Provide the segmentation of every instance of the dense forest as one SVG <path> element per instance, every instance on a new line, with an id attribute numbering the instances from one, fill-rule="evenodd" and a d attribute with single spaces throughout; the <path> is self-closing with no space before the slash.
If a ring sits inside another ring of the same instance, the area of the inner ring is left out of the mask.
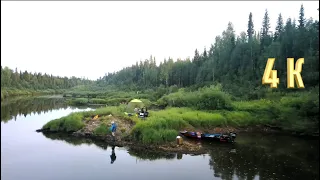
<path id="1" fill-rule="evenodd" d="M 196 49 L 193 59 L 179 59 L 175 61 L 170 57 L 157 65 L 154 56 L 148 59 L 114 73 L 109 73 L 97 81 L 99 86 L 113 85 L 128 90 L 136 90 L 162 86 L 163 87 L 177 86 L 178 88 L 194 86 L 198 87 L 209 84 L 221 83 L 224 90 L 238 97 L 242 97 L 245 99 L 251 99 L 262 98 L 267 90 L 271 87 L 261 83 L 266 63 L 268 58 L 276 58 L 274 67 L 278 72 L 278 77 L 281 81 L 277 89 L 288 91 L 286 87 L 287 58 L 294 58 L 295 62 L 299 58 L 304 58 L 304 62 L 301 73 L 306 90 L 319 86 L 319 21 L 305 18 L 303 5 L 301 5 L 298 20 L 290 19 L 284 20 L 281 14 L 279 14 L 276 27 L 273 32 L 270 28 L 270 17 L 266 9 L 262 23 L 261 31 L 258 32 L 254 31 L 253 14 L 250 12 L 247 23 L 248 27 L 247 32 L 242 32 L 237 36 L 235 35 L 233 24 L 229 22 L 226 30 L 222 32 L 222 35 L 216 37 L 209 50 L 205 49 L 202 52 Z"/>
<path id="2" fill-rule="evenodd" d="M 89 80 L 81 78 L 71 77 L 71 78 L 55 76 L 47 74 L 36 73 L 32 73 L 27 71 L 22 72 L 17 70 L 17 67 L 14 71 L 8 67 L 1 67 L 1 99 L 2 101 L 5 97 L 17 95 L 25 95 L 38 93 L 39 94 L 46 94 L 63 93 L 59 90 L 71 89 L 70 88 L 81 85 L 89 85 L 94 83 L 94 81 Z"/>
<path id="3" fill-rule="evenodd" d="M 37 73 L 33 73 L 26 71 L 22 72 L 15 69 L 15 71 L 7 67 L 4 68 L 3 69 L 1 65 L 1 87 L 4 88 L 30 89 L 66 89 L 79 85 L 88 85 L 92 83 L 90 80 L 73 77 L 72 78 L 62 77 L 45 74 Z"/>

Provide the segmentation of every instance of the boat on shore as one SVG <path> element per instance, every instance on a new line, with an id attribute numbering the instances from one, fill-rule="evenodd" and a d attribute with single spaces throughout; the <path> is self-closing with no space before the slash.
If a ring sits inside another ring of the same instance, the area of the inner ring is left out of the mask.
<path id="1" fill-rule="evenodd" d="M 180 134 L 184 136 L 189 138 L 205 140 L 214 141 L 226 142 L 233 143 L 235 141 L 236 137 L 236 133 L 231 132 L 227 133 L 205 133 L 189 131 L 180 131 Z"/>

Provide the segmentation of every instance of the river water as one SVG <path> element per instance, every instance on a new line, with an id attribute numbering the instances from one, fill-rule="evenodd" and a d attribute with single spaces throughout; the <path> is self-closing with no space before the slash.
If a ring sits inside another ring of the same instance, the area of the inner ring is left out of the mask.
<path id="1" fill-rule="evenodd" d="M 84 139 L 69 137 L 62 134 L 53 134 L 45 135 L 41 133 L 36 133 L 35 130 L 40 128 L 47 122 L 75 111 L 91 110 L 87 107 L 78 108 L 65 105 L 62 98 L 50 97 L 39 97 L 35 98 L 15 98 L 1 103 L 1 180 L 103 180 L 107 179 L 126 180 L 195 180 L 278 180 L 314 180 L 319 179 L 319 140 L 308 140 L 285 136 L 269 136 L 258 134 L 238 134 L 235 145 L 216 144 L 209 145 L 211 150 L 208 154 L 195 156 L 182 154 L 158 154 L 150 152 L 135 152 L 122 147 L 112 147 L 100 142 Z"/>

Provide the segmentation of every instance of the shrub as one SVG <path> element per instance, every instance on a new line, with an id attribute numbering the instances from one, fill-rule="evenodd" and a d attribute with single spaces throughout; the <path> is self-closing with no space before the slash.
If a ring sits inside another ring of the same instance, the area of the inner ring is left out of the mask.
<path id="1" fill-rule="evenodd" d="M 111 133 L 110 127 L 109 129 L 106 124 L 103 123 L 101 124 L 95 129 L 93 133 L 96 135 L 106 135 Z"/>

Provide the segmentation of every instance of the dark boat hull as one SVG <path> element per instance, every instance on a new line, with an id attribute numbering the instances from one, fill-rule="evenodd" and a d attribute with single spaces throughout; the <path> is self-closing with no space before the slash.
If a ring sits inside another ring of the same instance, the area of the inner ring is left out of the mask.
<path id="1" fill-rule="evenodd" d="M 199 132 L 195 132 L 181 131 L 180 134 L 185 136 L 186 137 L 196 139 L 206 140 L 213 141 L 226 142 L 233 143 L 235 141 L 236 135 L 236 134 L 231 132 L 227 134 L 218 133 L 214 134 L 204 134 Z"/>

